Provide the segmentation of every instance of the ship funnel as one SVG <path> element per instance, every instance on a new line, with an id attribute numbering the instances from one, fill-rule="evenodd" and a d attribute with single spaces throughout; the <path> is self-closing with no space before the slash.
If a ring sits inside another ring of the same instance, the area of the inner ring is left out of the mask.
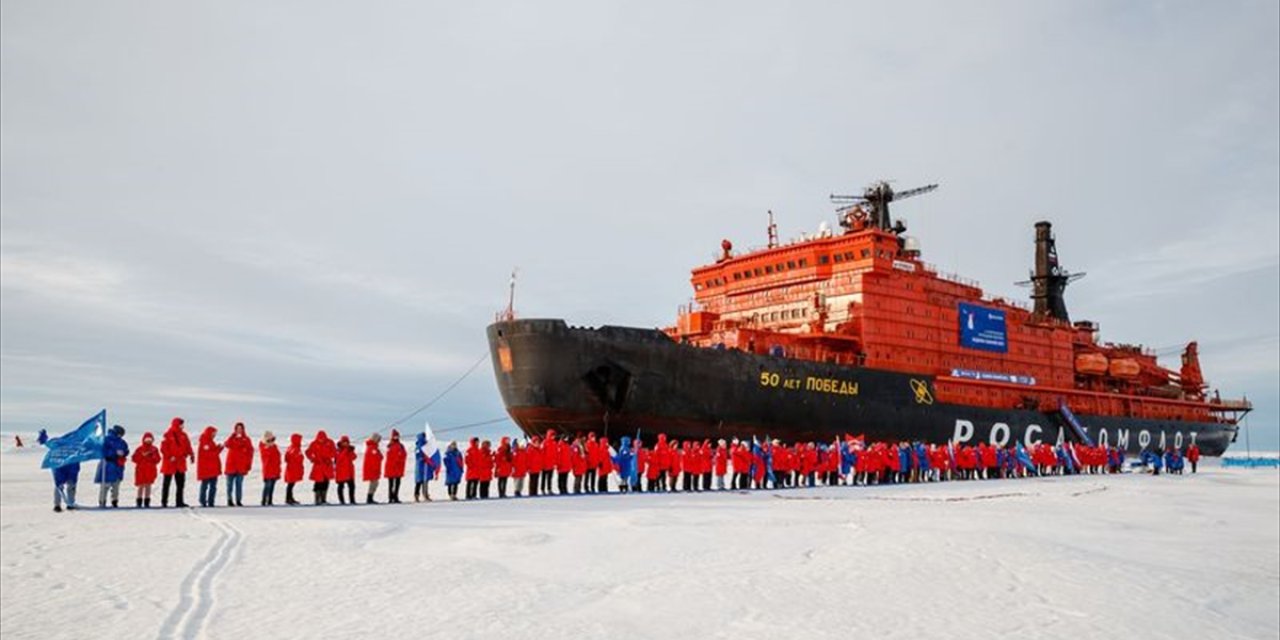
<path id="1" fill-rule="evenodd" d="M 1032 298 L 1034 302 L 1034 311 L 1037 315 L 1046 316 L 1069 322 L 1069 316 L 1066 308 L 1064 294 L 1067 284 L 1084 276 L 1084 273 L 1072 274 L 1060 266 L 1056 249 L 1055 238 L 1052 232 L 1052 224 L 1046 220 L 1035 223 L 1035 263 L 1030 282 L 1032 286 Z"/>

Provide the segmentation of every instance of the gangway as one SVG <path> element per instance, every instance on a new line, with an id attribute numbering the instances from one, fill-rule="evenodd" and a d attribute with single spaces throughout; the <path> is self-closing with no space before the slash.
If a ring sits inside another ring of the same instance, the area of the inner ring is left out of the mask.
<path id="1" fill-rule="evenodd" d="M 1075 433 L 1081 442 L 1091 447 L 1095 446 L 1091 437 L 1090 437 L 1069 408 L 1064 398 L 1059 398 L 1059 412 L 1067 423 Z"/>

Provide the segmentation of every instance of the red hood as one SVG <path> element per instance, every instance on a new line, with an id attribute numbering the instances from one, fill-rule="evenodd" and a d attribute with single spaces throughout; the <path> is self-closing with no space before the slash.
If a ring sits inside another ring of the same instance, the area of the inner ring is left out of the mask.
<path id="1" fill-rule="evenodd" d="M 244 424 L 237 422 L 233 428 L 233 433 L 237 435 L 242 435 L 240 436 L 246 435 L 246 430 Z"/>
<path id="2" fill-rule="evenodd" d="M 200 439 L 201 442 L 211 442 L 215 436 L 217 431 L 216 427 L 212 426 L 206 426 L 206 427 L 201 434 Z"/>
<path id="3" fill-rule="evenodd" d="M 324 430 L 321 430 L 317 432 L 315 439 L 317 441 L 328 441 L 329 438 Z"/>
<path id="4" fill-rule="evenodd" d="M 154 441 L 154 435 L 150 432 L 145 432 L 142 439 L 144 443 L 150 443 Z"/>
<path id="5" fill-rule="evenodd" d="M 184 420 L 178 417 L 172 418 L 171 424 L 167 431 L 167 432 L 172 433 L 180 430 L 184 424 Z"/>
<path id="6" fill-rule="evenodd" d="M 303 438 L 301 434 L 295 433 L 290 436 L 290 440 L 291 446 L 300 447 L 302 443 Z"/>

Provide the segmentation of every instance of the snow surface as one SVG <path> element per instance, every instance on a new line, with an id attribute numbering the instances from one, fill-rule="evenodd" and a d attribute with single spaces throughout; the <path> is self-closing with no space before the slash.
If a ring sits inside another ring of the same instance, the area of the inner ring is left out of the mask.
<path id="1" fill-rule="evenodd" d="M 581 497 L 382 506 L 100 511 L 52 512 L 50 476 L 38 468 L 42 449 L 0 452 L 0 633 L 4 638 L 301 637 L 598 638 L 850 638 L 1128 637 L 1275 638 L 1280 634 L 1280 476 L 1273 470 L 1225 470 L 1210 462 L 1195 476 L 1157 478 L 1139 474 L 867 488 L 834 488 L 738 493 Z M 80 503 L 97 504 L 91 463 L 81 472 Z M 245 491 L 256 499 L 259 484 L 251 477 Z M 132 487 L 122 488 L 122 502 L 132 505 Z"/>

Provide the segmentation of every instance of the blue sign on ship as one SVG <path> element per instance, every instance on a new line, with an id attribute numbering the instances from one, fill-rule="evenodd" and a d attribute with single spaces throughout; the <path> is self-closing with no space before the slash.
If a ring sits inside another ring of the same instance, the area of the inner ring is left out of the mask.
<path id="1" fill-rule="evenodd" d="M 960 330 L 960 344 L 964 347 L 1002 353 L 1007 352 L 1007 336 L 1005 311 L 963 303 L 958 303 Z"/>

